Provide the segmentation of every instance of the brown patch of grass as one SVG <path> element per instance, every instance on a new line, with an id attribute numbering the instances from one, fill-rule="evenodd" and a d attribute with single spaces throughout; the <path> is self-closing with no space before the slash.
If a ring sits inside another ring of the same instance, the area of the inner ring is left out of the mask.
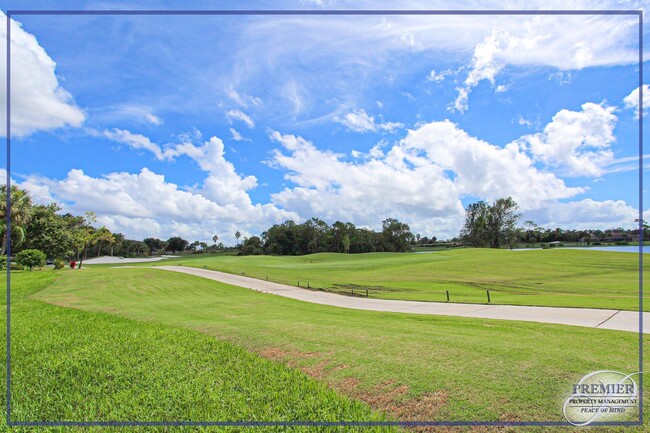
<path id="1" fill-rule="evenodd" d="M 316 352 L 300 352 L 286 351 L 278 347 L 271 347 L 265 349 L 260 352 L 260 355 L 266 358 L 277 361 L 294 361 L 294 367 L 295 365 L 295 359 L 307 359 L 314 358 L 320 354 Z"/>
<path id="2" fill-rule="evenodd" d="M 423 394 L 414 398 L 408 398 L 409 386 L 401 384 L 397 384 L 393 381 L 387 381 L 368 389 L 359 389 L 360 380 L 353 377 L 348 377 L 329 386 L 350 397 L 364 402 L 376 410 L 384 412 L 398 420 L 409 421 L 424 421 L 431 420 L 447 402 L 447 393 L 443 391 L 432 392 Z M 297 368 L 314 378 L 321 380 L 325 380 L 334 372 L 349 368 L 348 364 L 340 364 L 328 367 L 332 363 L 328 358 L 311 365 L 300 365 L 300 360 L 311 359 L 322 354 L 315 352 L 296 352 L 283 349 L 279 347 L 269 347 L 259 352 L 261 356 L 275 361 L 282 362 L 293 368 Z"/>

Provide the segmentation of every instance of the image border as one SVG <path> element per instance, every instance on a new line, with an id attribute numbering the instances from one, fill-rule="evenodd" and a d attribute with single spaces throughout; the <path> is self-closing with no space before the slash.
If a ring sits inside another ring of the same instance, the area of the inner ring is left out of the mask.
<path id="1" fill-rule="evenodd" d="M 6 87 L 7 91 L 6 106 L 6 134 L 7 192 L 11 185 L 11 90 L 11 18 L 18 15 L 230 15 L 423 15 L 494 15 L 625 15 L 638 17 L 638 37 L 639 51 L 638 55 L 639 119 L 638 123 L 639 177 L 639 351 L 639 419 L 635 421 L 609 422 L 592 422 L 589 426 L 643 426 L 643 222 L 643 10 L 190 10 L 62 10 L 6 10 Z M 480 426 L 495 427 L 532 426 L 544 427 L 559 426 L 573 426 L 567 421 L 532 421 L 500 422 L 478 421 L 383 421 L 374 422 L 354 421 L 323 422 L 315 421 L 172 421 L 149 422 L 143 421 L 11 421 L 11 341 L 10 336 L 11 324 L 10 320 L 11 302 L 10 267 L 11 243 L 9 238 L 7 243 L 6 334 L 6 422 L 8 427 L 91 427 L 95 426 L 118 427 L 164 427 L 215 427 L 228 426 L 251 427 L 261 426 L 282 427 L 308 426 L 319 427 L 355 427 L 385 426 L 408 427 L 428 427 Z M 6 230 L 10 234 L 11 226 L 11 211 L 10 194 L 7 193 Z"/>

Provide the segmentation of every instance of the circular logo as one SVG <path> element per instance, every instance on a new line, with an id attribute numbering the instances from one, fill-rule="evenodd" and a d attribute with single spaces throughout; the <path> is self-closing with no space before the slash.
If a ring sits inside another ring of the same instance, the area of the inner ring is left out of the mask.
<path id="1" fill-rule="evenodd" d="M 603 421 L 615 421 L 624 419 L 638 414 L 638 387 L 636 381 L 631 377 L 640 373 L 625 374 L 620 372 L 609 370 L 602 370 L 587 374 L 578 382 L 572 386 L 572 393 L 565 401 L 563 407 L 563 413 L 568 422 L 577 426 L 586 426 L 598 420 Z"/>

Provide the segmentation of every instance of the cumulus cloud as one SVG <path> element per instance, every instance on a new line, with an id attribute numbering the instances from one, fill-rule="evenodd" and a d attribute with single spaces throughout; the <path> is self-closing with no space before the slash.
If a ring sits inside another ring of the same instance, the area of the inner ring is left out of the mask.
<path id="1" fill-rule="evenodd" d="M 436 121 L 419 125 L 416 129 L 408 131 L 406 137 L 388 149 L 385 142 L 377 145 L 366 156 L 357 152 L 354 161 L 347 161 L 343 155 L 319 149 L 311 142 L 298 136 L 273 132 L 270 137 L 283 147 L 274 151 L 271 162 L 273 166 L 287 171 L 284 177 L 295 185 L 272 195 L 273 203 L 303 216 L 318 215 L 331 220 L 349 220 L 359 224 L 376 224 L 385 217 L 394 216 L 412 222 L 414 230 L 427 233 L 434 229 L 445 236 L 455 236 L 462 225 L 464 211 L 461 201 L 462 197 L 471 196 L 489 200 L 512 195 L 524 209 L 533 209 L 584 193 L 586 188 L 568 186 L 554 174 L 542 171 L 535 167 L 535 161 L 526 153 L 526 149 L 516 142 L 500 147 L 471 136 L 450 121 Z"/>
<path id="2" fill-rule="evenodd" d="M 557 113 L 549 124 L 544 128 L 543 132 L 523 137 L 523 141 L 527 143 L 536 159 L 546 164 L 562 168 L 569 176 L 589 176 L 594 177 L 602 175 L 605 171 L 605 167 L 614 161 L 614 155 L 610 145 L 616 141 L 613 132 L 617 119 L 613 113 L 615 108 L 592 103 L 584 103 L 581 111 L 577 112 L 564 109 Z"/>
<path id="3" fill-rule="evenodd" d="M 74 102 L 72 96 L 60 85 L 55 72 L 56 64 L 41 46 L 33 35 L 23 30 L 21 24 L 12 19 L 10 23 L 11 27 L 11 65 L 12 69 L 11 84 L 12 97 L 11 102 L 11 136 L 25 136 L 40 130 L 48 130 L 67 126 L 78 127 L 85 121 L 85 114 Z M 6 106 L 7 90 L 4 84 L 0 89 L 0 118 L 6 118 Z M 0 39 L 7 41 L 6 15 L 0 10 Z M 2 62 L 0 69 L 0 79 L 6 83 L 6 62 Z M 0 45 L 0 58 L 6 58 L 6 45 L 3 41 Z M 0 134 L 6 136 L 6 122 L 0 122 Z"/>
<path id="4" fill-rule="evenodd" d="M 241 111 L 236 109 L 231 109 L 226 114 L 227 119 L 231 124 L 234 120 L 238 120 L 246 124 L 249 129 L 255 128 L 255 124 L 251 117 Z"/>
<path id="5" fill-rule="evenodd" d="M 89 176 L 83 170 L 77 169 L 70 170 L 65 178 L 58 180 L 34 175 L 25 177 L 20 183 L 21 187 L 28 189 L 37 203 L 48 203 L 54 201 L 64 204 L 64 210 L 78 214 L 90 210 L 97 212 L 99 222 L 114 231 L 138 238 L 153 236 L 169 237 L 173 234 L 209 241 L 216 232 L 225 242 L 234 241 L 233 234 L 237 231 L 254 231 L 258 233 L 270 224 L 282 222 L 288 219 L 301 220 L 298 214 L 285 211 L 272 204 L 254 204 L 247 192 L 257 187 L 257 179 L 253 176 L 244 176 L 237 173 L 233 164 L 226 159 L 224 145 L 221 139 L 214 137 L 203 143 L 198 144 L 188 141 L 163 148 L 144 136 L 121 130 L 105 131 L 105 136 L 135 148 L 151 152 L 160 160 L 170 160 L 185 156 L 191 158 L 206 175 L 202 183 L 191 188 L 185 188 L 167 181 L 164 176 L 145 168 L 138 173 L 117 172 L 98 177 Z"/>
<path id="6" fill-rule="evenodd" d="M 576 229 L 610 229 L 616 227 L 631 227 L 635 225 L 634 220 L 639 217 L 638 210 L 621 200 L 612 200 L 596 201 L 592 199 L 563 203 L 551 203 L 543 208 L 525 211 L 524 218 L 533 220 L 545 228 L 568 227 Z"/>
<path id="7" fill-rule="evenodd" d="M 624 105 L 626 109 L 634 109 L 635 115 L 638 119 L 639 115 L 639 89 L 638 87 L 623 99 Z M 650 87 L 647 83 L 642 86 L 643 92 L 643 115 L 645 116 L 647 112 L 647 108 L 650 103 Z"/>
<path id="8" fill-rule="evenodd" d="M 373 158 L 363 162 L 353 163 L 343 161 L 343 155 L 317 149 L 314 144 L 298 136 L 273 132 L 271 138 L 283 146 L 283 150 L 276 150 L 273 156 L 274 166 L 289 171 L 284 177 L 297 185 L 292 188 L 286 188 L 272 196 L 273 203 L 304 216 L 317 215 L 327 220 L 352 221 L 359 225 L 375 226 L 387 217 L 397 217 L 413 223 L 416 230 L 432 230 L 435 225 L 438 230 L 455 228 L 462 219 L 462 208 L 452 181 L 445 176 L 441 168 L 433 166 L 421 166 L 410 170 L 399 149 L 395 148 L 383 159 Z M 419 222 L 414 222 L 417 215 Z"/>
<path id="9" fill-rule="evenodd" d="M 533 160 L 526 154 L 525 149 L 516 142 L 509 143 L 504 147 L 500 147 L 471 136 L 450 121 L 446 120 L 441 122 L 431 122 L 409 132 L 399 146 L 417 157 L 421 164 L 438 166 L 445 170 L 449 170 L 456 174 L 454 181 L 459 196 L 467 195 L 492 200 L 506 196 L 513 196 L 521 206 L 529 208 L 548 201 L 573 197 L 586 191 L 583 187 L 568 187 L 562 180 L 551 173 L 545 172 L 536 168 Z"/>
<path id="10" fill-rule="evenodd" d="M 343 118 L 336 117 L 333 119 L 347 128 L 352 131 L 363 133 L 380 131 L 393 132 L 398 129 L 403 128 L 404 124 L 397 122 L 376 122 L 374 116 L 368 115 L 363 108 L 346 114 Z"/>

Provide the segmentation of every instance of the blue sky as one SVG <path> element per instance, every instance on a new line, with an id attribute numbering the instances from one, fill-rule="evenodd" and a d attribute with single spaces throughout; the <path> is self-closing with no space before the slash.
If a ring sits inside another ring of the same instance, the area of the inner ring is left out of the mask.
<path id="1" fill-rule="evenodd" d="M 424 236 L 453 237 L 459 232 L 466 203 L 513 195 L 525 217 L 546 227 L 587 228 L 631 227 L 638 214 L 638 73 L 637 17 L 626 16 L 497 16 L 39 16 L 17 15 L 12 26 L 12 180 L 30 191 L 36 202 L 57 201 L 72 213 L 96 211 L 99 223 L 133 238 L 181 236 L 191 240 L 210 240 L 217 232 L 226 243 L 234 241 L 234 233 L 257 234 L 275 223 L 319 217 L 330 223 L 340 219 L 376 229 L 386 217 L 398 217 Z M 198 2 L 118 2 L 75 1 L 64 4 L 67 9 L 233 8 L 234 3 Z M 375 9 L 391 6 L 382 2 L 298 1 L 280 3 L 286 9 Z M 60 9 L 58 2 L 10 1 L 6 9 Z M 591 9 L 639 9 L 643 2 L 588 2 Z M 504 2 L 461 2 L 461 8 L 502 9 Z M 409 2 L 404 9 L 448 8 L 445 2 Z M 545 7 L 586 8 L 584 2 L 544 2 Z M 271 2 L 246 2 L 247 9 L 279 7 Z M 535 3 L 513 1 L 508 8 L 535 8 Z"/>

